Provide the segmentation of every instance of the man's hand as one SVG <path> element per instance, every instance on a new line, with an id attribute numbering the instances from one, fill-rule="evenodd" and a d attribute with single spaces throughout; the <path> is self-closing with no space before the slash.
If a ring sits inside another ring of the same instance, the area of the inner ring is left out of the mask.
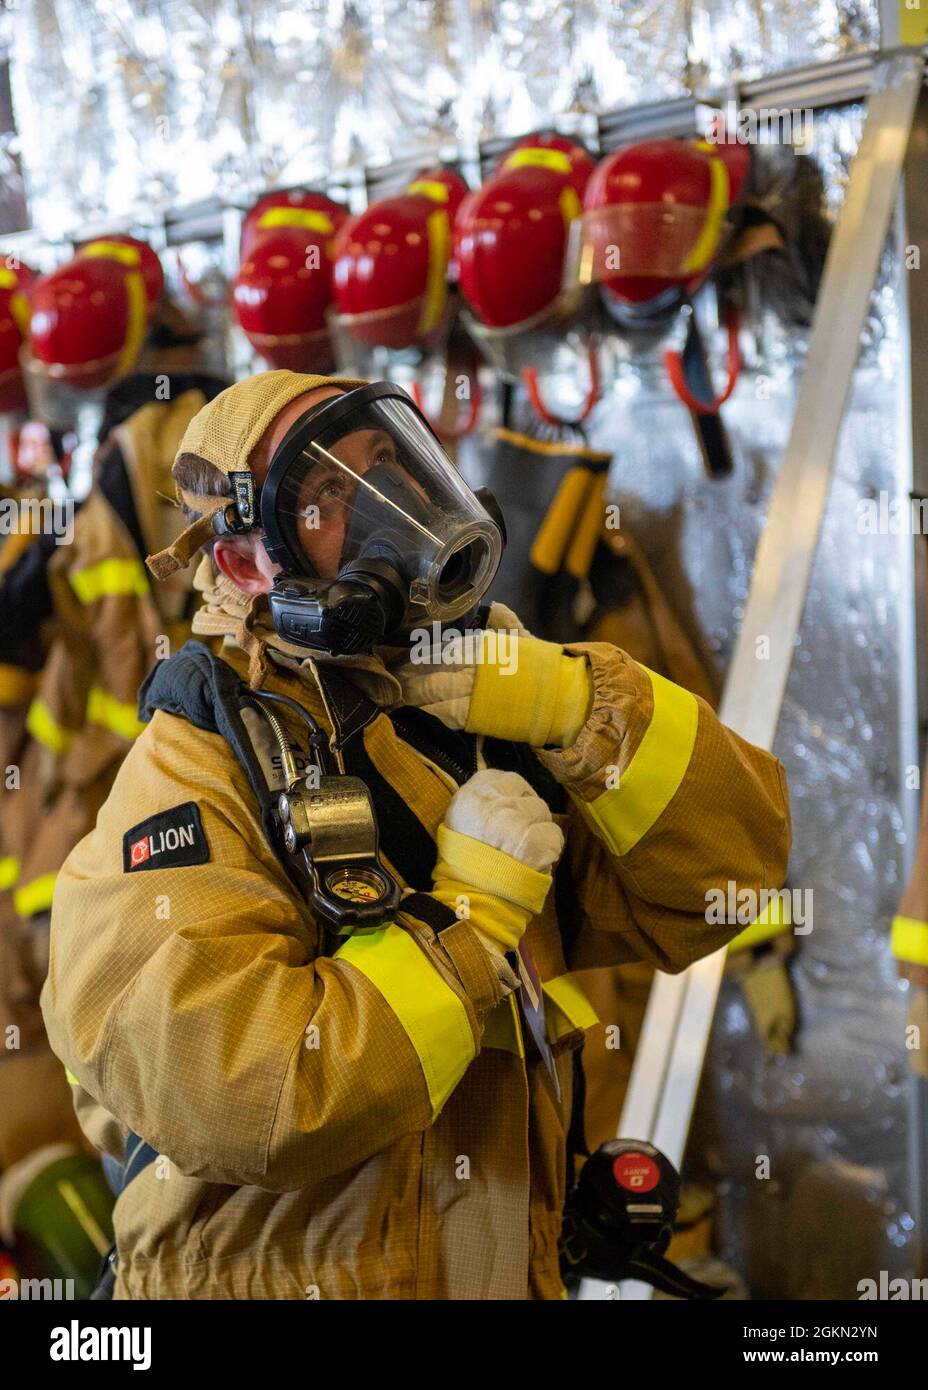
<path id="1" fill-rule="evenodd" d="M 514 950 L 532 917 L 540 911 L 552 882 L 552 871 L 563 849 L 563 836 L 547 805 L 517 773 L 488 769 L 477 773 L 455 793 L 438 834 L 439 859 L 433 872 L 433 894 L 471 923 L 487 946 L 494 951 Z"/>

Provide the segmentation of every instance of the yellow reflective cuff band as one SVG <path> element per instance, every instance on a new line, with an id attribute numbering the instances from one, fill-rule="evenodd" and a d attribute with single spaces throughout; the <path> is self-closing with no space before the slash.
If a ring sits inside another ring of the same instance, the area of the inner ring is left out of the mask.
<path id="1" fill-rule="evenodd" d="M 135 559 L 111 558 L 70 574 L 70 583 L 79 601 L 85 605 L 96 601 L 102 597 L 128 595 L 145 596 L 149 591 L 148 581 L 142 563 Z"/>
<path id="2" fill-rule="evenodd" d="M 121 702 L 98 686 L 93 686 L 89 692 L 86 713 L 88 722 L 111 732 L 127 740 L 135 740 L 146 726 L 137 718 L 137 708 L 135 704 Z"/>
<path id="3" fill-rule="evenodd" d="M 260 216 L 257 226 L 261 229 L 287 227 L 291 227 L 314 231 L 330 236 L 334 228 L 330 218 L 320 210 L 283 206 L 269 209 Z"/>
<path id="4" fill-rule="evenodd" d="M 563 649 L 557 644 L 519 635 L 511 640 L 514 659 L 506 675 L 498 661 L 490 659 L 496 649 L 495 633 L 484 632 L 468 713 L 466 732 L 491 734 L 495 737 L 539 747 L 548 742 L 550 730 L 555 717 L 559 678 L 559 665 L 563 657 Z"/>
<path id="5" fill-rule="evenodd" d="M 729 943 L 728 948 L 730 952 L 752 947 L 787 931 L 792 926 L 791 900 L 787 891 L 783 890 L 782 894 L 772 896 L 753 923 L 749 925 Z"/>
<path id="6" fill-rule="evenodd" d="M 928 965 L 928 923 L 902 916 L 896 916 L 892 922 L 891 943 L 892 952 L 895 958 L 919 965 Z"/>
<path id="7" fill-rule="evenodd" d="M 53 872 L 45 874 L 16 890 L 13 895 L 14 909 L 21 918 L 28 918 L 51 907 L 57 874 Z"/>
<path id="8" fill-rule="evenodd" d="M 461 880 L 476 890 L 492 894 L 518 906 L 533 915 L 541 911 L 552 882 L 551 876 L 534 869 L 502 851 L 441 824 L 437 831 L 438 863 L 432 874 L 437 881 L 444 878 Z"/>
<path id="9" fill-rule="evenodd" d="M 79 1086 L 80 1083 L 77 1077 L 65 1066 L 65 1076 L 70 1086 Z"/>
<path id="10" fill-rule="evenodd" d="M 45 702 L 37 698 L 32 701 L 27 715 L 26 724 L 28 730 L 33 737 L 57 755 L 62 755 L 70 745 L 74 736 L 73 732 L 66 729 L 57 722 Z"/>
<path id="11" fill-rule="evenodd" d="M 476 1054 L 473 1035 L 464 1004 L 431 964 L 410 935 L 393 923 L 372 933 L 354 935 L 337 951 L 335 959 L 342 959 L 362 973 L 383 997 L 405 1031 L 418 1057 L 426 1082 L 434 1120 Z"/>
<path id="12" fill-rule="evenodd" d="M 25 705 L 33 695 L 37 682 L 36 674 L 21 667 L 5 663 L 0 663 L 0 705 L 8 708 Z"/>
<path id="13" fill-rule="evenodd" d="M 688 691 L 642 666 L 651 681 L 654 701 L 651 721 L 639 747 L 616 787 L 603 793 L 590 803 L 574 797 L 576 805 L 597 835 L 615 855 L 621 856 L 629 852 L 653 826 L 668 806 L 685 776 L 695 743 L 698 724 L 698 707 L 695 697 Z"/>
<path id="14" fill-rule="evenodd" d="M 549 1042 L 555 1042 L 567 1033 L 590 1028 L 600 1022 L 597 1013 L 587 998 L 575 976 L 569 973 L 542 983 L 543 996 L 554 1007 L 546 1009 L 546 1023 Z"/>
<path id="15" fill-rule="evenodd" d="M 5 891 L 13 887 L 18 878 L 20 867 L 20 861 L 12 856 L 1 856 L 0 861 L 0 891 Z"/>
<path id="16" fill-rule="evenodd" d="M 493 892 L 475 888 L 470 882 L 451 877 L 449 867 L 439 862 L 434 872 L 443 876 L 433 886 L 432 895 L 456 913 L 460 919 L 469 922 L 507 951 L 516 949 L 532 914 Z"/>

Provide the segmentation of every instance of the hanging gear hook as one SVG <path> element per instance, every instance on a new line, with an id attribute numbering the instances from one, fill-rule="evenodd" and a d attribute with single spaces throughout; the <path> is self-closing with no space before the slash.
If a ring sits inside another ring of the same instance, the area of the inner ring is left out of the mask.
<path id="1" fill-rule="evenodd" d="M 472 433 L 477 426 L 482 409 L 482 396 L 478 375 L 475 370 L 469 377 L 470 384 L 469 411 L 463 424 L 448 428 L 429 415 L 425 408 L 421 385 L 417 379 L 411 383 L 410 393 L 415 404 L 437 435 L 444 440 L 459 440 Z"/>
<path id="2" fill-rule="evenodd" d="M 521 373 L 522 381 L 527 391 L 532 407 L 540 418 L 547 424 L 558 427 L 578 427 L 586 421 L 600 398 L 601 387 L 597 354 L 594 344 L 589 342 L 587 349 L 590 379 L 590 385 L 588 393 L 579 414 L 572 419 L 557 416 L 546 407 L 541 397 L 538 373 L 533 366 L 524 366 Z"/>
<path id="3" fill-rule="evenodd" d="M 700 333 L 696 324 L 695 312 L 691 316 L 683 353 L 671 349 L 664 350 L 664 361 L 674 392 L 690 411 L 698 415 L 715 415 L 732 394 L 741 370 L 739 335 L 741 323 L 739 311 L 733 303 L 725 307 L 724 320 L 728 338 L 726 357 L 727 381 L 721 393 L 715 396 L 713 389 Z"/>

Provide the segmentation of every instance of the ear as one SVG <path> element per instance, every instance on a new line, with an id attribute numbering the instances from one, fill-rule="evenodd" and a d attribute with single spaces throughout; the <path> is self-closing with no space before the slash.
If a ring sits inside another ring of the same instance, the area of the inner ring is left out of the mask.
<path id="1" fill-rule="evenodd" d="M 252 595 L 268 593 L 272 587 L 272 578 L 258 562 L 254 543 L 250 539 L 221 537 L 214 542 L 213 556 L 218 569 L 245 594 Z"/>

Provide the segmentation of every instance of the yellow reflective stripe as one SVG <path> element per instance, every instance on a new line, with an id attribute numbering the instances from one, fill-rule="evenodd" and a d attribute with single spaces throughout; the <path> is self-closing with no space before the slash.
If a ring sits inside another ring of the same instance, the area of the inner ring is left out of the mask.
<path id="1" fill-rule="evenodd" d="M 532 565 L 545 574 L 555 574 L 561 566 L 566 548 L 590 494 L 596 477 L 588 468 L 572 466 L 563 477 L 533 540 L 530 555 Z"/>
<path id="2" fill-rule="evenodd" d="M 581 214 L 582 206 L 579 198 L 575 190 L 571 185 L 567 185 L 561 192 L 559 199 L 559 206 L 565 226 L 569 227 L 572 222 Z"/>
<path id="3" fill-rule="evenodd" d="M 7 707 L 24 705 L 32 695 L 37 682 L 36 674 L 17 666 L 0 662 L 0 705 Z"/>
<path id="4" fill-rule="evenodd" d="M 10 296 L 10 310 L 23 338 L 28 334 L 31 320 L 31 309 L 27 295 L 16 289 Z"/>
<path id="5" fill-rule="evenodd" d="M 129 270 L 126 276 L 126 288 L 128 301 L 127 316 L 126 339 L 116 367 L 116 376 L 122 376 L 132 368 L 140 354 L 148 324 L 148 300 L 143 277 L 139 271 Z"/>
<path id="6" fill-rule="evenodd" d="M 923 922 L 903 916 L 896 916 L 893 921 L 891 936 L 891 946 L 893 954 L 897 959 L 920 965 L 928 965 L 928 923 Z"/>
<path id="7" fill-rule="evenodd" d="M 13 887 L 17 880 L 20 868 L 20 861 L 13 856 L 0 856 L 0 891 L 5 891 Z"/>
<path id="8" fill-rule="evenodd" d="M 69 577 L 71 585 L 80 602 L 86 605 L 106 596 L 135 595 L 144 597 L 149 591 L 149 585 L 143 565 L 136 558 L 110 558 L 72 573 Z"/>
<path id="9" fill-rule="evenodd" d="M 344 960 L 361 972 L 380 993 L 408 1036 L 421 1064 L 435 1119 L 475 1055 L 474 1038 L 464 1005 L 409 935 L 393 923 L 374 932 L 354 935 L 337 951 L 335 958 Z"/>
<path id="10" fill-rule="evenodd" d="M 525 1052 L 523 1033 L 514 991 L 504 999 L 486 1016 L 481 1046 L 482 1050 L 487 1049 L 504 1050 L 524 1058 Z"/>
<path id="11" fill-rule="evenodd" d="M 720 239 L 722 224 L 729 206 L 730 196 L 730 184 L 727 166 L 718 156 L 709 160 L 710 178 L 710 195 L 704 223 L 698 239 L 681 266 L 680 273 L 684 275 L 692 274 L 705 268 L 716 251 Z"/>
<path id="12" fill-rule="evenodd" d="M 138 248 L 120 242 L 116 242 L 104 239 L 99 239 L 83 246 L 78 253 L 79 257 L 103 258 L 114 259 L 127 267 L 138 267 L 141 262 L 141 256 Z"/>
<path id="13" fill-rule="evenodd" d="M 20 917 L 27 918 L 51 907 L 57 874 L 53 872 L 43 875 L 15 890 L 13 897 L 14 909 Z"/>
<path id="14" fill-rule="evenodd" d="M 89 723 L 108 730 L 127 740 L 134 740 L 146 726 L 137 718 L 137 705 L 119 701 L 98 686 L 93 686 L 89 691 L 86 714 Z"/>
<path id="15" fill-rule="evenodd" d="M 629 852 L 653 826 L 673 798 L 688 768 L 696 738 L 698 723 L 698 708 L 695 696 L 642 665 L 651 682 L 654 702 L 651 721 L 638 749 L 616 788 L 608 790 L 590 803 L 574 797 L 575 803 L 595 833 L 615 855 L 621 856 Z"/>
<path id="16" fill-rule="evenodd" d="M 756 919 L 729 943 L 728 950 L 734 951 L 757 945 L 788 930 L 792 926 L 791 899 L 787 890 L 782 890 L 782 896 L 778 893 L 771 897 Z"/>
<path id="17" fill-rule="evenodd" d="M 77 1077 L 65 1066 L 65 1073 L 68 1083 L 73 1086 L 79 1086 L 80 1083 Z"/>
<path id="18" fill-rule="evenodd" d="M 26 720 L 26 727 L 33 737 L 57 755 L 65 753 L 73 740 L 74 733 L 57 722 L 45 702 L 36 697 L 30 705 Z"/>
<path id="19" fill-rule="evenodd" d="M 410 195 L 417 194 L 424 196 L 435 202 L 447 203 L 449 196 L 449 187 L 440 181 L 419 179 L 414 181 L 407 186 L 405 192 Z"/>
<path id="20" fill-rule="evenodd" d="M 522 167 L 541 167 L 568 175 L 571 171 L 570 159 L 565 151 L 539 147 L 522 147 L 512 152 L 506 159 L 502 167 L 504 169 L 516 169 Z"/>
<path id="21" fill-rule="evenodd" d="M 417 331 L 422 335 L 428 334 L 438 323 L 445 305 L 446 289 L 445 279 L 448 261 L 449 226 L 447 213 L 443 210 L 438 210 L 428 216 L 426 223 L 428 244 L 428 277 Z"/>
<path id="22" fill-rule="evenodd" d="M 322 211 L 295 207 L 282 206 L 269 209 L 260 216 L 257 225 L 259 229 L 286 227 L 293 227 L 315 231 L 328 235 L 334 230 L 330 217 Z"/>
<path id="23" fill-rule="evenodd" d="M 546 1026 L 549 1042 L 555 1042 L 567 1033 L 579 1029 L 586 1030 L 600 1022 L 597 1013 L 585 995 L 575 975 L 568 973 L 542 983 L 543 994 L 553 1007 L 546 1009 Z"/>

